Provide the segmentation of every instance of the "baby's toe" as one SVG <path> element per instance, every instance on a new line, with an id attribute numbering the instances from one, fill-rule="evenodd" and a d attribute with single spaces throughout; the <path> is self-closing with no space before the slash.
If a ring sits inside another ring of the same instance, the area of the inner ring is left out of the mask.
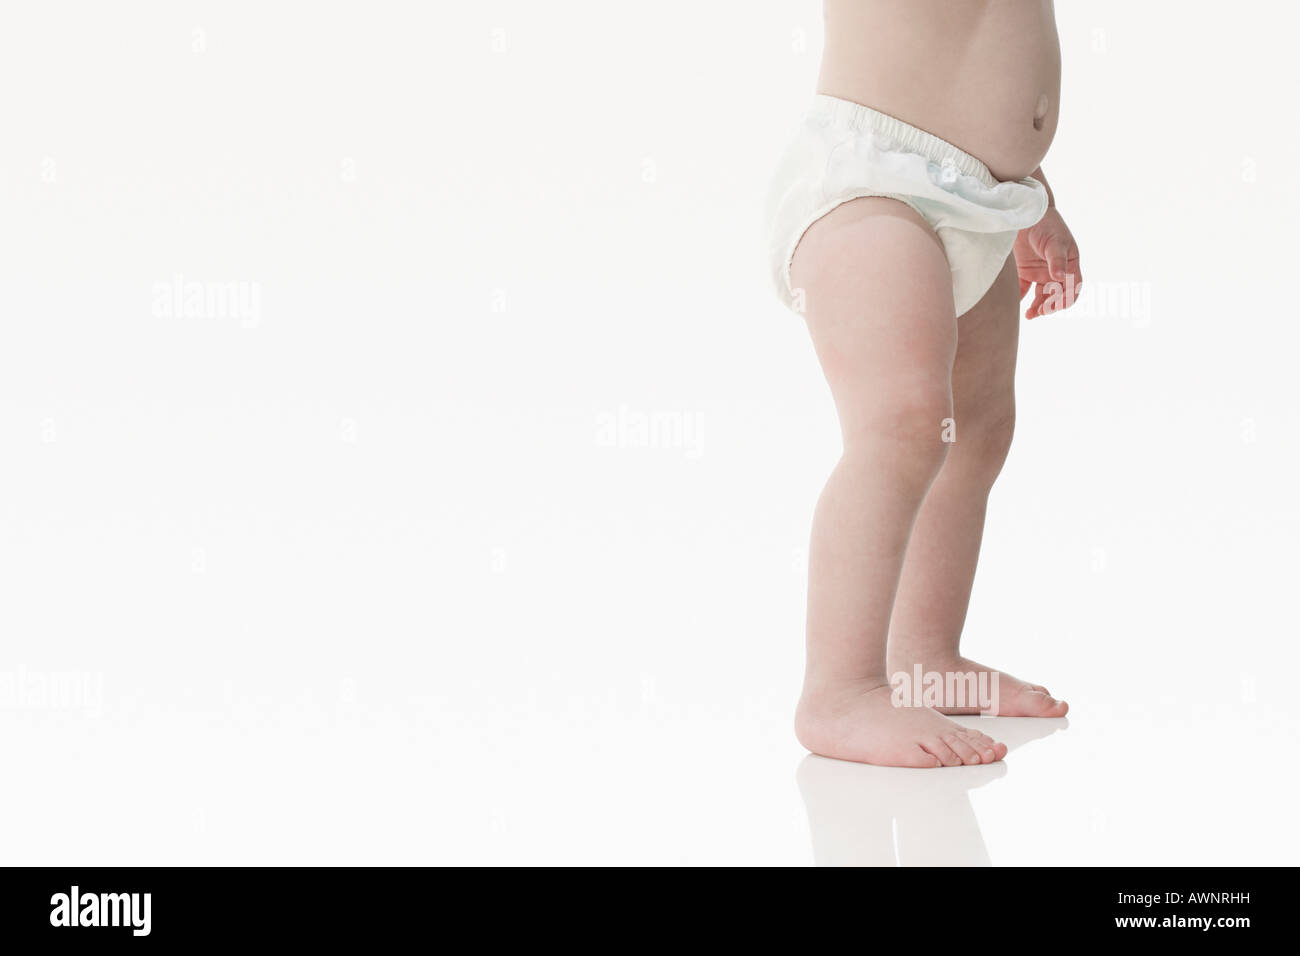
<path id="1" fill-rule="evenodd" d="M 1027 715 L 1045 717 L 1056 717 L 1063 716 L 1068 709 L 1068 705 L 1063 701 L 1059 701 L 1044 692 L 1038 691 L 1032 691 L 1023 695 L 1023 702 Z"/>
<path id="2" fill-rule="evenodd" d="M 922 747 L 937 758 L 945 767 L 960 766 L 963 762 L 959 756 L 941 739 L 937 737 L 923 739 L 920 743 Z"/>
<path id="3" fill-rule="evenodd" d="M 977 731 L 967 731 L 966 736 L 970 744 L 981 757 L 982 762 L 988 763 L 998 759 L 995 750 L 995 740 Z"/>
<path id="4" fill-rule="evenodd" d="M 943 737 L 944 742 L 962 759 L 963 763 L 970 765 L 981 763 L 981 756 L 972 743 L 961 734 L 955 732 Z"/>
<path id="5" fill-rule="evenodd" d="M 919 745 L 914 746 L 904 759 L 903 766 L 918 768 L 937 768 L 942 766 L 942 761 Z"/>

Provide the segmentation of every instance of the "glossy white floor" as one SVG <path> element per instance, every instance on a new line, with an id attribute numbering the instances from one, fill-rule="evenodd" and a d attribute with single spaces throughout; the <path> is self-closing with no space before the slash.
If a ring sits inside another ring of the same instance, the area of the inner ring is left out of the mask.
<path id="1" fill-rule="evenodd" d="M 42 864 L 409 863 L 920 865 L 1289 863 L 1298 851 L 1293 817 L 1294 763 L 1280 756 L 1295 735 L 1294 717 L 1263 706 L 1200 706 L 1183 698 L 1163 712 L 1114 704 L 1119 688 L 1079 690 L 1070 721 L 986 720 L 1013 749 L 1004 764 L 930 772 L 866 767 L 802 754 L 789 737 L 780 698 L 737 682 L 675 700 L 669 693 L 694 683 L 629 674 L 605 686 L 569 673 L 540 673 L 535 681 L 491 676 L 490 657 L 458 693 L 445 671 L 421 695 L 416 668 L 379 639 L 359 638 L 353 660 L 376 656 L 409 673 L 402 694 L 361 670 L 332 689 L 303 675 L 272 678 L 254 654 L 242 670 L 220 652 L 231 696 L 208 701 L 177 682 L 174 696 L 142 680 L 138 698 L 107 696 L 101 715 L 4 714 L 6 766 L 14 782 L 3 795 L 5 862 Z M 132 680 L 111 671 L 106 687 Z"/>
<path id="2" fill-rule="evenodd" d="M 514 0 L 490 5 L 146 5 L 135 19 L 93 4 L 29 17 L 0 38 L 0 82 L 31 91 L 7 113 L 0 262 L 0 446 L 0 858 L 7 863 L 1243 864 L 1296 862 L 1297 714 L 1295 357 L 1300 346 L 1292 293 L 1298 128 L 1285 122 L 1293 30 L 1259 28 L 1279 13 L 1183 19 L 1175 44 L 1157 4 L 1061 4 L 1065 117 L 1047 169 L 1080 244 L 1091 299 L 1067 315 L 1023 326 L 1017 444 L 994 497 L 965 649 L 1071 700 L 1069 722 L 990 721 L 1013 749 L 1002 766 L 938 771 L 879 770 L 807 757 L 789 730 L 802 667 L 803 546 L 814 498 L 838 451 L 834 415 L 802 327 L 768 294 L 760 267 L 758 217 L 771 163 L 816 73 L 818 3 L 667 4 L 635 22 L 603 3 L 574 3 L 573 17 Z M 1249 60 L 1206 71 L 1204 49 Z M 1168 128 L 1195 138 L 1185 150 L 1168 145 Z"/>

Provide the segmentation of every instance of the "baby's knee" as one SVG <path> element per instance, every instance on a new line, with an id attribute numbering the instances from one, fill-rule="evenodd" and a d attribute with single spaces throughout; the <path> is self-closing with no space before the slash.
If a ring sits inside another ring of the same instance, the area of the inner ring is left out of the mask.
<path id="1" fill-rule="evenodd" d="M 862 418 L 858 428 L 845 434 L 845 454 L 852 458 L 859 452 L 874 459 L 878 467 L 884 460 L 894 469 L 911 474 L 920 479 L 932 478 L 943 465 L 952 442 L 953 423 L 950 391 L 943 387 L 920 386 L 901 389 L 893 393 L 890 399 L 869 410 Z"/>
<path id="2" fill-rule="evenodd" d="M 1013 440 L 1015 425 L 1014 409 L 1007 410 L 968 424 L 957 422 L 954 465 L 960 462 L 961 469 L 976 479 L 991 485 L 1000 472 L 1008 456 Z"/>

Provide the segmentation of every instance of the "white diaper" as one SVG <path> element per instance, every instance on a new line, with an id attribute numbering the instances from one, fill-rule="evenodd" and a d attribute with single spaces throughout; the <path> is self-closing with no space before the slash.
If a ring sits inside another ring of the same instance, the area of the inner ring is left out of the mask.
<path id="1" fill-rule="evenodd" d="M 786 305 L 797 310 L 790 279 L 790 263 L 796 247 L 808 227 L 838 205 L 858 197 L 879 196 L 901 200 L 929 222 L 943 244 L 951 269 L 955 312 L 959 316 L 978 303 L 998 275 L 1010 253 L 1018 231 L 1039 222 L 1048 207 L 1046 188 L 1035 178 L 999 183 L 982 162 L 943 140 L 885 114 L 837 97 L 816 95 L 781 162 L 768 199 L 769 263 L 778 293 Z"/>

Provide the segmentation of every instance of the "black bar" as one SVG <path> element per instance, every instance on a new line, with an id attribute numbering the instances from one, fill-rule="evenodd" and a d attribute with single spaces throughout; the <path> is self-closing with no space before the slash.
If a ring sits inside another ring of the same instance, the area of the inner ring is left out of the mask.
<path id="1" fill-rule="evenodd" d="M 6 943 L 147 946 L 154 942 L 229 945 L 252 942 L 398 945 L 414 934 L 432 944 L 467 931 L 478 944 L 535 931 L 534 943 L 603 939 L 607 947 L 638 940 L 682 941 L 692 925 L 742 937 L 767 935 L 783 925 L 814 946 L 825 930 L 921 945 L 992 944 L 1001 933 L 1044 933 L 1042 944 L 1123 939 L 1138 943 L 1240 945 L 1258 930 L 1289 933 L 1292 869 L 1103 868 L 899 869 L 840 872 L 822 870 L 790 884 L 769 874 L 756 881 L 746 872 L 725 875 L 610 873 L 593 880 L 577 869 L 563 874 L 456 872 L 433 868 L 10 868 L 3 871 L 0 916 Z M 616 941 L 597 928 L 612 919 L 625 926 L 626 936 Z M 76 921 L 113 925 L 71 925 L 72 887 L 80 904 Z"/>

